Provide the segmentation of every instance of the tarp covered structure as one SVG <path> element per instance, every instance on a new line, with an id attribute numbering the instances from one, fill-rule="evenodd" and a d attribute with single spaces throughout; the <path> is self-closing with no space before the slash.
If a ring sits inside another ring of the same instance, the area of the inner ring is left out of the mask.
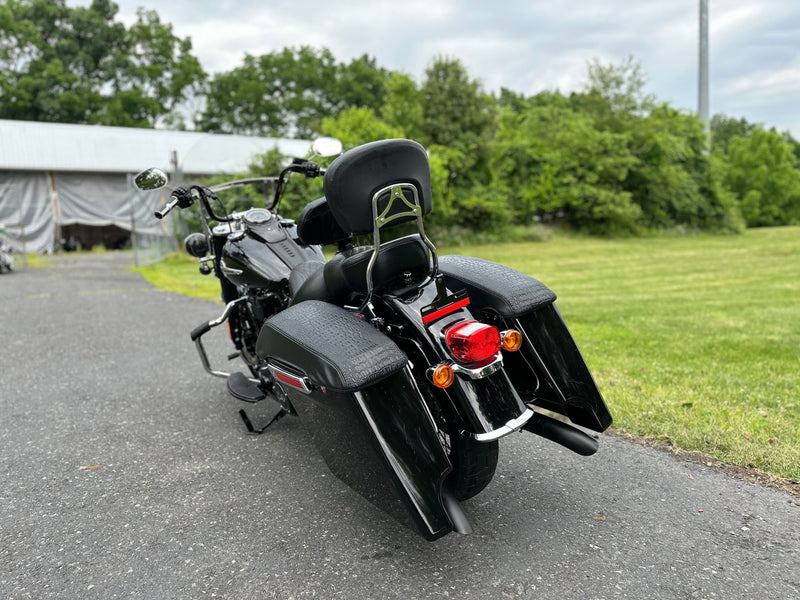
<path id="1" fill-rule="evenodd" d="M 168 172 L 179 171 L 189 180 L 208 175 L 244 172 L 255 156 L 276 148 L 285 156 L 306 156 L 310 146 L 310 141 L 161 130 L 0 120 L 0 224 L 5 225 L 6 237 L 18 251 L 34 252 L 55 250 L 60 242 L 55 233 L 66 225 L 113 226 L 142 235 L 162 235 L 166 233 L 165 224 L 153 218 L 153 210 L 165 200 L 157 194 L 139 192 L 131 183 L 133 175 L 148 167 L 158 167 Z"/>
<path id="2" fill-rule="evenodd" d="M 165 224 L 153 218 L 153 211 L 162 201 L 159 194 L 145 194 L 133 188 L 125 174 L 22 171 L 0 171 L 0 223 L 4 224 L 7 237 L 15 251 L 37 252 L 55 250 L 57 245 L 56 232 L 59 227 L 76 224 L 99 226 L 113 225 L 128 231 L 135 230 L 141 234 L 154 235 L 166 234 Z"/>

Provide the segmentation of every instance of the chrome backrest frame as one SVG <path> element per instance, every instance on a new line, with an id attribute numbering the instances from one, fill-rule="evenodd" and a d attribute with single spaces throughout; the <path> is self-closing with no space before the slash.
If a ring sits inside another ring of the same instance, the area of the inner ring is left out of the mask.
<path id="1" fill-rule="evenodd" d="M 435 246 L 425 233 L 422 219 L 423 215 L 423 209 L 419 197 L 419 189 L 412 183 L 405 182 L 388 185 L 380 189 L 373 195 L 371 203 L 373 222 L 373 252 L 366 270 L 367 284 L 367 295 L 358 312 L 362 311 L 370 302 L 374 291 L 372 274 L 380 248 L 380 228 L 400 218 L 414 217 L 416 221 L 419 235 L 430 252 L 432 263 L 431 279 L 438 274 L 438 259 Z M 390 201 L 384 210 L 378 215 L 378 200 L 388 192 Z M 395 202 L 402 202 L 409 210 L 392 214 Z M 413 202 L 407 198 L 404 189 L 412 192 Z"/>

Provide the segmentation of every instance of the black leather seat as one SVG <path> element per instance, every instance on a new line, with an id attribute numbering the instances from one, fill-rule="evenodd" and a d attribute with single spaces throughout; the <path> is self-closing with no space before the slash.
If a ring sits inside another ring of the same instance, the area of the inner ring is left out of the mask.
<path id="1" fill-rule="evenodd" d="M 295 297 L 300 289 L 307 279 L 312 276 L 315 272 L 324 268 L 326 263 L 322 261 L 310 261 L 296 266 L 292 271 L 289 278 L 288 283 L 291 295 Z"/>
<path id="2" fill-rule="evenodd" d="M 368 292 L 367 269 L 374 250 L 370 247 L 348 247 L 353 235 L 373 234 L 377 222 L 391 227 L 428 214 L 431 209 L 430 169 L 424 148 L 412 140 L 396 139 L 369 143 L 349 151 L 336 159 L 327 170 L 324 182 L 325 197 L 309 203 L 300 214 L 297 224 L 298 235 L 305 243 L 321 245 L 339 243 L 340 251 L 331 261 L 322 265 L 315 263 L 294 270 L 289 280 L 293 306 L 305 300 L 321 300 L 327 302 L 340 303 L 353 293 L 364 294 Z M 419 235 L 412 235 L 381 244 L 371 275 L 373 291 L 385 293 L 418 284 L 431 274 L 430 251 Z M 398 200 L 385 186 L 396 184 L 402 192 Z M 373 197 L 380 191 L 380 195 L 372 206 Z"/>
<path id="3" fill-rule="evenodd" d="M 305 300 L 318 300 L 337 303 L 344 301 L 351 293 L 365 294 L 367 290 L 367 268 L 373 252 L 373 247 L 361 246 L 339 253 L 324 265 L 315 263 L 309 266 L 306 271 L 297 275 L 293 272 L 289 283 L 293 293 L 292 304 L 297 304 Z M 418 235 L 410 235 L 386 243 L 382 245 L 372 272 L 373 290 L 381 292 L 419 283 L 430 274 L 431 266 L 427 248 Z"/>

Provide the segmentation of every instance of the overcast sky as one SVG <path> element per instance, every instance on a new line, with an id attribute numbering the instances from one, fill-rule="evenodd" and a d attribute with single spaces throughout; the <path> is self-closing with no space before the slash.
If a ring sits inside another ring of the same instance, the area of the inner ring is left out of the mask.
<path id="1" fill-rule="evenodd" d="M 366 53 L 376 58 L 380 67 L 407 72 L 420 81 L 428 64 L 435 55 L 455 56 L 464 63 L 472 77 L 480 80 L 487 91 L 498 90 L 503 86 L 529 95 L 545 89 L 578 90 L 585 84 L 588 59 L 617 63 L 630 54 L 640 61 L 648 77 L 647 91 L 681 108 L 697 111 L 698 0 L 377 0 L 360 2 L 355 0 L 166 0 L 116 0 L 120 7 L 119 19 L 132 23 L 138 6 L 156 10 L 163 21 L 170 22 L 180 37 L 189 36 L 205 70 L 212 74 L 239 66 L 245 53 L 258 55 L 289 46 L 307 45 L 328 47 L 340 62 Z M 710 0 L 710 112 L 742 117 L 800 135 L 800 0 Z M 75 0 L 69 4 L 89 3 Z"/>

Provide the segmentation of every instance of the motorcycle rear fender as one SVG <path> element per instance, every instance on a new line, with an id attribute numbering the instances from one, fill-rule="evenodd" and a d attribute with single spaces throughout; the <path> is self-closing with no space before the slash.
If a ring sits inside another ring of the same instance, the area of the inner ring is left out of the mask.
<path id="1" fill-rule="evenodd" d="M 498 439 L 515 430 L 532 415 L 515 390 L 503 368 L 499 368 L 494 372 L 473 378 L 467 376 L 457 375 L 452 385 L 445 390 L 439 390 L 428 384 L 428 394 L 443 394 L 463 425 L 463 434 L 483 441 Z M 437 297 L 436 286 L 432 283 L 421 290 L 413 299 L 403 300 L 397 297 L 386 296 L 380 299 L 402 325 L 404 333 L 396 338 L 413 362 L 418 378 L 426 381 L 424 371 L 443 362 L 454 363 L 453 357 L 436 338 L 441 336 L 444 328 L 455 319 L 471 320 L 473 316 L 465 306 L 449 313 L 445 317 L 426 324 L 421 317 L 423 309 Z M 408 328 L 413 328 L 413 336 Z"/>
<path id="2" fill-rule="evenodd" d="M 339 478 L 372 503 L 432 540 L 461 527 L 463 516 L 457 504 L 445 501 L 443 483 L 452 467 L 442 446 L 432 417 L 411 374 L 405 354 L 386 336 L 350 312 L 330 304 L 316 301 L 306 301 L 290 307 L 267 320 L 259 336 L 257 350 L 258 356 L 267 360 L 277 382 L 287 394 L 331 471 Z"/>
<path id="3" fill-rule="evenodd" d="M 505 353 L 505 370 L 518 394 L 525 402 L 566 416 L 575 424 L 600 432 L 606 429 L 612 422 L 612 417 L 570 332 L 555 304 L 556 295 L 539 281 L 502 265 L 476 258 L 456 255 L 440 257 L 439 265 L 450 290 L 467 289 L 471 301 L 470 309 L 478 314 L 499 321 L 500 328 L 520 330 L 524 339 L 523 349 L 516 353 Z"/>

